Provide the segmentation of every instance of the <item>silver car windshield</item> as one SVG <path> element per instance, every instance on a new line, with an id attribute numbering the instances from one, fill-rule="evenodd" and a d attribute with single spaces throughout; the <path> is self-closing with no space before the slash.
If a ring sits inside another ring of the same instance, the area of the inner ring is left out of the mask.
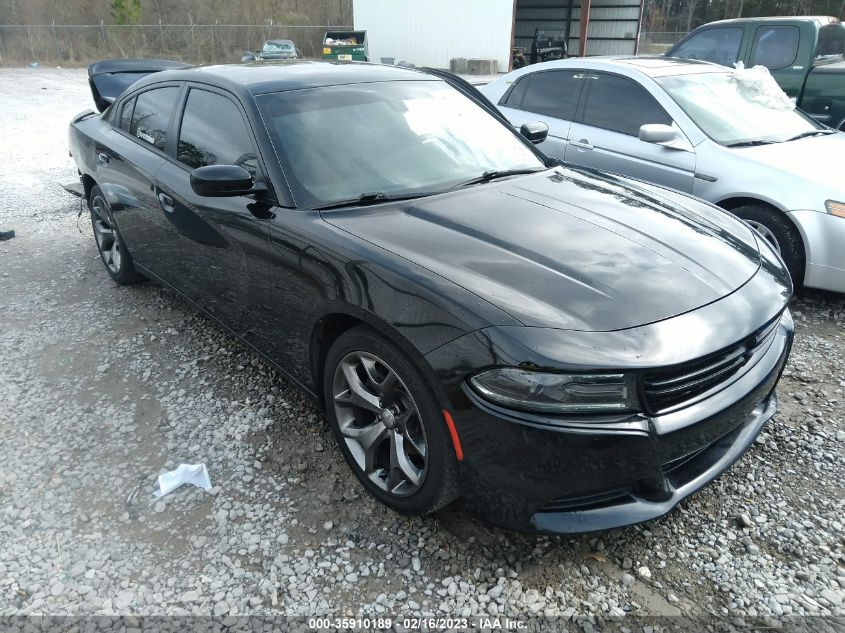
<path id="1" fill-rule="evenodd" d="M 704 133 L 720 144 L 729 145 L 758 142 L 782 142 L 826 128 L 794 108 L 776 108 L 756 100 L 739 88 L 731 73 L 703 73 L 662 77 L 656 80 Z"/>
<path id="2" fill-rule="evenodd" d="M 256 98 L 276 150 L 300 202 L 308 206 L 326 205 L 358 196 L 364 192 L 376 192 L 391 196 L 444 189 L 492 171 L 543 169 L 543 162 L 515 134 L 480 106 L 444 82 L 423 80 L 374 82 L 295 90 L 261 95 Z"/>

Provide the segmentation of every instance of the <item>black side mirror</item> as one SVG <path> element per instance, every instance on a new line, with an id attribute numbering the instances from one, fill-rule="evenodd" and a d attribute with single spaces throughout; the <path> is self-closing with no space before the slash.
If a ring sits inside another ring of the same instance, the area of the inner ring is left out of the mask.
<path id="1" fill-rule="evenodd" d="M 266 190 L 262 187 L 255 185 L 252 175 L 245 168 L 235 165 L 210 165 L 194 169 L 190 174 L 191 187 L 196 194 L 207 197 L 222 197 L 247 195 L 260 193 Z"/>
<path id="2" fill-rule="evenodd" d="M 545 123 L 538 121 L 525 123 L 520 127 L 520 134 L 533 144 L 539 144 L 547 139 L 549 128 Z"/>

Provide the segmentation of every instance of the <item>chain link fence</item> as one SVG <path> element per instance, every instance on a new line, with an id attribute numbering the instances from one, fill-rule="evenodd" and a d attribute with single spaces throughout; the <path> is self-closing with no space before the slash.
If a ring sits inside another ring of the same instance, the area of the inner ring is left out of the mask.
<path id="1" fill-rule="evenodd" d="M 82 66 L 101 59 L 133 57 L 164 58 L 196 64 L 238 62 L 246 50 L 256 50 L 266 39 L 288 39 L 293 41 L 305 57 L 321 57 L 323 37 L 327 30 L 344 30 L 352 27 L 339 25 L 253 25 L 207 24 L 167 25 L 163 24 L 125 25 L 0 25 L 0 66 L 21 66 L 33 63 L 54 66 Z"/>
<path id="2" fill-rule="evenodd" d="M 673 45 L 682 39 L 688 32 L 684 31 L 656 32 L 650 32 L 642 31 L 639 38 L 638 53 L 641 55 L 659 55 L 664 53 Z"/>

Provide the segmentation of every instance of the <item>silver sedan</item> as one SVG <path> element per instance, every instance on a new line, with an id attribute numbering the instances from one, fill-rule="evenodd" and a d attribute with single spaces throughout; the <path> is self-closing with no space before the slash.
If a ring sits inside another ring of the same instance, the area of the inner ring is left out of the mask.
<path id="1" fill-rule="evenodd" d="M 832 131 L 792 107 L 775 107 L 736 80 L 734 72 L 713 64 L 663 58 L 633 57 L 629 58 L 577 58 L 531 65 L 503 76 L 480 89 L 515 126 L 540 119 L 549 126 L 549 136 L 540 146 L 548 155 L 578 165 L 614 172 L 662 185 L 702 198 L 742 217 L 775 245 L 797 284 L 845 293 L 845 179 L 842 168 L 845 151 L 845 133 Z"/>

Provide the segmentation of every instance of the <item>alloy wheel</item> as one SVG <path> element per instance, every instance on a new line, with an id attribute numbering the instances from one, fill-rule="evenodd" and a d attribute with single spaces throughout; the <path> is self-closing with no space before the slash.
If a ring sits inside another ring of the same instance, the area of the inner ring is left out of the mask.
<path id="1" fill-rule="evenodd" d="M 104 262 L 109 270 L 116 274 L 120 273 L 121 263 L 121 257 L 120 242 L 109 219 L 106 201 L 102 196 L 98 195 L 91 200 L 92 220 L 93 228 L 97 245 Z"/>
<path id="2" fill-rule="evenodd" d="M 371 353 L 356 351 L 346 354 L 338 363 L 333 376 L 333 402 L 340 432 L 355 463 L 369 480 L 385 492 L 400 497 L 412 495 L 422 487 L 427 471 L 429 453 L 427 440 L 418 407 L 403 381 L 387 363 Z"/>

